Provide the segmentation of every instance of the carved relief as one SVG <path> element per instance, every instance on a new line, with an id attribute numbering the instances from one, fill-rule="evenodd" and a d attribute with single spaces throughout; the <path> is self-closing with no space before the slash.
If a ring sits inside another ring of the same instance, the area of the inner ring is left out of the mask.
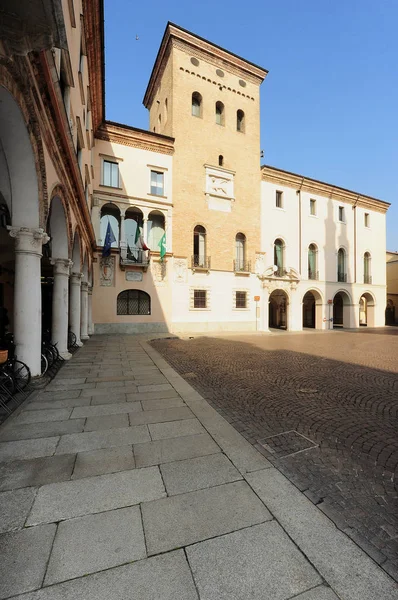
<path id="1" fill-rule="evenodd" d="M 211 176 L 210 179 L 210 193 L 220 194 L 227 195 L 227 186 L 229 181 L 226 177 L 221 177 Z"/>
<path id="2" fill-rule="evenodd" d="M 224 212 L 231 212 L 231 203 L 235 200 L 234 195 L 234 173 L 222 168 L 205 165 L 205 192 L 208 202 L 209 209 Z"/>
<path id="3" fill-rule="evenodd" d="M 186 283 L 187 279 L 187 260 L 185 259 L 174 259 L 174 281 L 178 283 Z"/>
<path id="4" fill-rule="evenodd" d="M 110 287 L 114 286 L 115 264 L 115 258 L 112 256 L 108 257 L 101 257 L 100 262 L 100 286 Z"/>
<path id="5" fill-rule="evenodd" d="M 151 266 L 151 270 L 152 274 L 155 284 L 164 282 L 164 281 L 166 277 L 166 262 L 154 261 L 152 261 Z"/>

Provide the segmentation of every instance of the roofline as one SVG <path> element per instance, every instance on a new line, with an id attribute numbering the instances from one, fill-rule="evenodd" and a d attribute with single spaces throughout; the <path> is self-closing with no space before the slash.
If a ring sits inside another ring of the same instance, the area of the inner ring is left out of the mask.
<path id="1" fill-rule="evenodd" d="M 345 188 L 319 180 L 296 173 L 285 170 L 269 165 L 265 164 L 261 166 L 261 170 L 265 168 L 271 169 L 276 171 L 297 177 L 302 178 L 303 181 L 308 181 L 323 185 L 325 185 L 340 191 L 349 193 L 363 198 L 367 198 L 382 204 L 388 207 L 392 204 L 383 200 Z"/>
<path id="2" fill-rule="evenodd" d="M 182 32 L 187 34 L 200 41 L 210 45 L 219 50 L 226 53 L 228 55 L 244 62 L 254 68 L 258 69 L 264 73 L 262 80 L 267 76 L 268 70 L 222 47 L 188 30 L 181 27 L 170 21 L 168 21 L 165 28 L 164 32 L 153 66 L 143 100 L 143 104 L 147 109 L 150 92 L 150 88 L 152 87 L 152 83 L 160 64 L 162 56 L 161 56 L 165 51 L 165 43 L 168 37 L 171 38 L 170 27 L 172 27 Z"/>
<path id="3" fill-rule="evenodd" d="M 132 126 L 108 120 L 103 121 L 103 126 L 110 125 L 122 129 L 126 129 L 130 131 L 134 131 L 140 133 L 146 134 L 155 138 L 160 138 L 166 141 L 174 142 L 175 138 L 161 134 L 150 131 L 151 130 L 142 129 Z"/>

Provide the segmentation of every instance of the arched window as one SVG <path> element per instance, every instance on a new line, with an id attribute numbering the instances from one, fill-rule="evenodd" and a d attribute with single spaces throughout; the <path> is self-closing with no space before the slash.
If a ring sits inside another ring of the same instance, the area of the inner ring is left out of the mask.
<path id="1" fill-rule="evenodd" d="M 274 266 L 276 266 L 275 275 L 280 276 L 284 275 L 284 242 L 280 239 L 276 239 L 274 243 Z"/>
<path id="2" fill-rule="evenodd" d="M 202 116 L 202 95 L 197 92 L 193 92 L 192 97 L 191 109 L 191 113 L 193 116 L 200 117 Z"/>
<path id="3" fill-rule="evenodd" d="M 223 166 L 224 160 L 224 159 L 223 155 L 219 155 L 219 159 L 218 162 L 219 166 Z"/>
<path id="4" fill-rule="evenodd" d="M 141 263 L 143 255 L 142 250 L 143 219 L 143 214 L 141 210 L 135 207 L 133 207 L 128 209 L 125 213 L 124 227 L 126 250 L 126 258 L 131 261 Z"/>
<path id="5" fill-rule="evenodd" d="M 215 112 L 216 116 L 216 123 L 220 125 L 224 125 L 224 105 L 222 102 L 218 101 L 219 102 L 216 102 Z"/>
<path id="6" fill-rule="evenodd" d="M 338 252 L 338 274 L 337 272 L 338 277 L 337 278 L 338 282 L 346 282 L 347 280 L 346 267 L 346 254 L 344 249 L 340 248 Z"/>
<path id="7" fill-rule="evenodd" d="M 308 279 L 314 280 L 318 280 L 317 263 L 317 246 L 314 244 L 310 244 L 308 250 Z"/>
<path id="8" fill-rule="evenodd" d="M 150 296 L 145 292 L 140 290 L 131 289 L 118 293 L 117 302 L 117 315 L 151 315 L 151 301 Z"/>
<path id="9" fill-rule="evenodd" d="M 371 271 L 371 256 L 369 252 L 364 253 L 364 283 L 369 284 L 373 283 L 372 282 Z"/>
<path id="10" fill-rule="evenodd" d="M 245 115 L 243 111 L 242 110 L 238 110 L 237 113 L 237 131 L 241 132 L 245 132 Z"/>
<path id="11" fill-rule="evenodd" d="M 206 229 L 202 226 L 198 225 L 194 228 L 193 243 L 193 266 L 196 267 L 202 267 L 202 268 L 206 266 Z"/>
<path id="12" fill-rule="evenodd" d="M 248 271 L 246 264 L 246 236 L 242 233 L 237 233 L 235 240 L 235 271 Z"/>
<path id="13" fill-rule="evenodd" d="M 109 225 L 111 232 L 111 236 L 113 232 L 115 240 L 111 245 L 112 248 L 117 248 L 119 245 L 120 216 L 120 210 L 116 205 L 108 203 L 102 206 L 101 210 L 100 225 L 100 245 L 104 246 L 107 231 Z"/>

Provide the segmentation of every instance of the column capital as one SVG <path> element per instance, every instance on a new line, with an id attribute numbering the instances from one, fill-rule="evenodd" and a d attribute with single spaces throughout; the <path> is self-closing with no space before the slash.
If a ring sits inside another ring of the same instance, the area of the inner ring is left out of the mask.
<path id="1" fill-rule="evenodd" d="M 91 295 L 92 295 L 93 291 L 93 286 L 90 286 L 89 284 L 88 289 L 88 294 Z"/>
<path id="2" fill-rule="evenodd" d="M 70 275 L 71 283 L 72 285 L 76 285 L 80 286 L 81 284 L 81 280 L 83 276 L 83 273 L 79 273 L 73 272 Z"/>
<path id="3" fill-rule="evenodd" d="M 7 228 L 11 237 L 15 238 L 15 252 L 23 254 L 28 254 L 41 256 L 42 245 L 47 243 L 51 239 L 42 228 L 32 228 L 8 226 Z"/>
<path id="4" fill-rule="evenodd" d="M 52 258 L 50 261 L 51 263 L 54 267 L 54 274 L 59 275 L 63 275 L 69 277 L 70 271 L 70 269 L 72 265 L 73 264 L 71 260 L 67 259 L 59 258 Z"/>

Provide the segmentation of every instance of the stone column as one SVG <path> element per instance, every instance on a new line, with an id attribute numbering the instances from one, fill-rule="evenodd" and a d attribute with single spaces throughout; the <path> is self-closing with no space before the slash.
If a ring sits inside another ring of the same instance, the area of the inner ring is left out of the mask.
<path id="1" fill-rule="evenodd" d="M 10 236 L 15 238 L 15 270 L 14 293 L 14 340 L 16 347 L 16 357 L 29 366 L 32 376 L 41 376 L 41 354 L 42 314 L 41 291 L 41 268 L 42 246 L 50 239 L 42 229 L 33 229 L 21 227 L 10 227 Z"/>
<path id="2" fill-rule="evenodd" d="M 270 295 L 268 287 L 263 287 L 262 300 L 261 304 L 260 317 L 260 331 L 265 331 L 265 332 L 269 331 L 269 297 Z"/>
<path id="3" fill-rule="evenodd" d="M 72 356 L 68 351 L 68 312 L 69 296 L 68 289 L 70 268 L 73 262 L 68 259 L 62 259 L 58 258 L 50 260 L 53 266 L 54 283 L 53 287 L 52 310 L 52 342 L 57 345 L 58 351 L 63 359 L 67 360 Z"/>
<path id="4" fill-rule="evenodd" d="M 92 321 L 92 299 L 93 287 L 89 285 L 88 290 L 88 334 L 90 335 L 94 334 L 94 325 Z"/>
<path id="5" fill-rule="evenodd" d="M 71 330 L 76 336 L 76 342 L 79 347 L 83 345 L 80 338 L 81 316 L 81 285 L 82 273 L 76 273 L 72 272 L 70 278 L 70 326 Z"/>
<path id="6" fill-rule="evenodd" d="M 80 335 L 81 340 L 85 340 L 89 339 L 88 332 L 88 283 L 82 280 L 81 285 L 81 337 Z"/>

